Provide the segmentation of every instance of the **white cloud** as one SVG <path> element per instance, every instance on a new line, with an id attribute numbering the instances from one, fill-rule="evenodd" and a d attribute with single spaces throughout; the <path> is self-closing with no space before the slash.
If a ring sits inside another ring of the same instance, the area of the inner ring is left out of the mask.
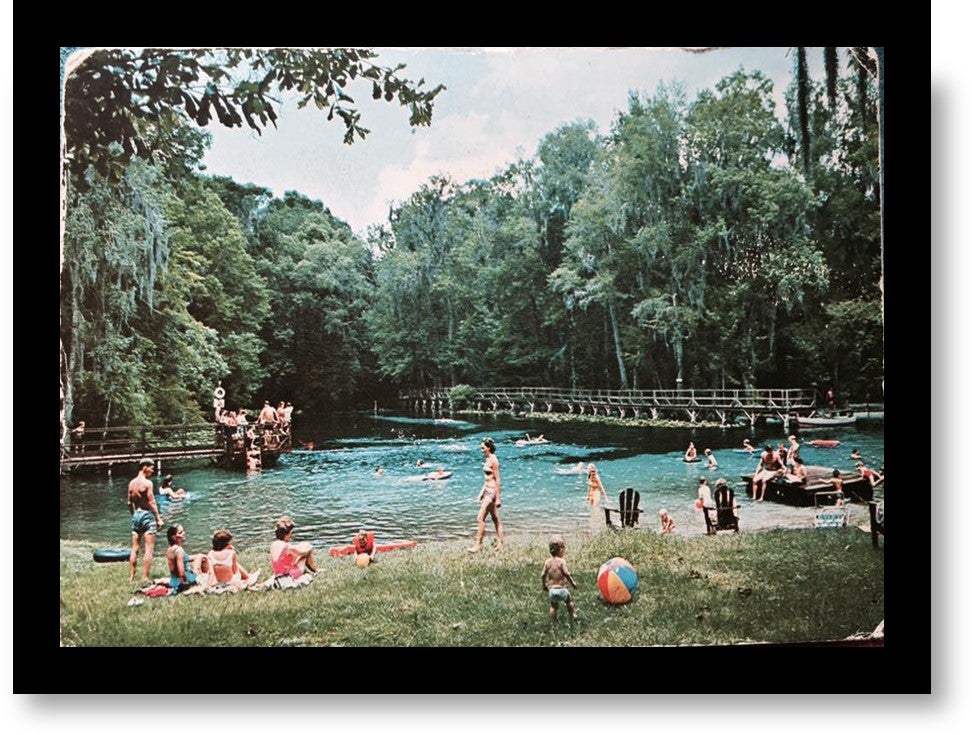
<path id="1" fill-rule="evenodd" d="M 471 113 L 467 115 L 450 115 L 436 122 L 437 134 L 416 134 L 411 158 L 406 165 L 385 165 L 377 174 L 377 192 L 366 208 L 364 220 L 371 222 L 384 220 L 387 216 L 389 203 L 404 201 L 432 176 L 442 174 L 450 177 L 458 183 L 474 178 L 488 178 L 517 159 L 517 148 L 522 148 L 523 132 L 517 127 L 518 117 L 499 115 L 497 126 L 492 116 L 480 113 Z M 497 130 L 489 131 L 494 125 Z"/>

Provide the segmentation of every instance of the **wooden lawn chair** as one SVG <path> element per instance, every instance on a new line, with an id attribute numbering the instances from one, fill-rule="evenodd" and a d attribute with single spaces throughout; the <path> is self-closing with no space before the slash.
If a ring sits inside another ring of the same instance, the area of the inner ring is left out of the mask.
<path id="1" fill-rule="evenodd" d="M 639 508 L 640 500 L 640 493 L 633 488 L 628 487 L 619 494 L 619 507 L 616 508 L 604 507 L 606 525 L 613 528 L 618 526 L 612 520 L 612 514 L 618 514 L 620 528 L 629 527 L 633 528 L 638 526 L 640 516 L 643 511 Z"/>

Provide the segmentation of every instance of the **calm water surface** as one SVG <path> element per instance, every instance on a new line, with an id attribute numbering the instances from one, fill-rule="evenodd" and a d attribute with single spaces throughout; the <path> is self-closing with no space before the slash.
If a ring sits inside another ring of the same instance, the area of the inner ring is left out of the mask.
<path id="1" fill-rule="evenodd" d="M 289 514 L 296 522 L 295 540 L 308 540 L 320 547 L 347 543 L 359 528 L 373 529 L 380 543 L 409 539 L 424 541 L 474 537 L 483 460 L 479 442 L 488 435 L 495 439 L 501 471 L 503 505 L 500 512 L 507 533 L 514 534 L 603 528 L 603 511 L 592 518 L 586 502 L 586 474 L 564 474 L 580 461 L 596 463 L 612 506 L 617 506 L 617 494 L 629 485 L 640 491 L 645 525 L 657 526 L 657 511 L 665 506 L 675 518 L 679 535 L 704 534 L 704 520 L 694 507 L 698 477 L 725 478 L 735 485 L 741 506 L 740 530 L 813 526 L 813 511 L 770 503 L 751 504 L 739 487 L 739 475 L 752 471 L 759 460 L 738 449 L 747 436 L 758 446 L 787 440 L 780 424 L 750 431 L 748 427 L 721 429 L 649 429 L 545 422 L 541 419 L 483 418 L 447 422 L 381 414 L 341 414 L 312 425 L 299 417 L 294 428 L 295 439 L 314 442 L 314 450 L 297 450 L 282 457 L 277 467 L 253 474 L 221 469 L 202 461 L 165 464 L 154 480 L 170 472 L 191 497 L 184 502 L 159 502 L 165 521 L 186 527 L 190 550 L 207 548 L 213 531 L 224 526 L 232 531 L 238 549 L 269 546 L 276 517 Z M 61 479 L 60 487 L 60 538 L 90 540 L 100 545 L 127 546 L 131 540 L 125 490 L 137 467 L 116 467 L 110 479 L 105 471 Z M 797 432 L 804 462 L 852 471 L 851 449 L 858 447 L 870 467 L 884 466 L 883 423 Z M 715 472 L 681 460 L 688 442 L 693 440 L 700 453 L 708 446 L 720 465 Z M 454 473 L 448 480 L 423 481 L 422 474 L 439 466 Z M 549 444 L 516 447 L 525 434 L 544 434 Z M 806 443 L 813 438 L 839 439 L 841 446 L 833 449 L 814 448 Z M 487 540 L 492 539 L 492 523 L 487 521 Z M 384 476 L 375 476 L 376 467 L 383 467 Z"/>

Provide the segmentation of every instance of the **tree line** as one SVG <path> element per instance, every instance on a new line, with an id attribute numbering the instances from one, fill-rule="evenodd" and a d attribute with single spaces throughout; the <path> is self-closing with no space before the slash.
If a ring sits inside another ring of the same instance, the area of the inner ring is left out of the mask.
<path id="1" fill-rule="evenodd" d="M 254 406 L 265 398 L 284 399 L 309 412 L 386 403 L 402 388 L 519 385 L 595 388 L 834 387 L 847 398 L 880 398 L 883 373 L 880 213 L 876 84 L 866 56 L 852 53 L 825 84 L 801 77 L 786 90 L 786 114 L 778 119 L 772 84 L 761 72 L 737 70 L 689 100 L 679 83 L 660 85 L 653 93 L 633 92 L 606 132 L 581 119 L 547 133 L 533 156 L 522 157 L 488 179 L 460 181 L 434 176 L 360 238 L 321 202 L 292 191 L 277 199 L 268 189 L 202 173 L 200 163 L 211 139 L 198 120 L 203 98 L 222 124 L 268 125 L 274 119 L 267 86 L 312 77 L 323 89 L 317 106 L 337 106 L 352 139 L 365 134 L 345 83 L 358 76 L 380 97 L 411 107 L 414 124 L 428 124 L 434 95 L 358 52 L 334 59 L 334 49 L 316 57 L 210 58 L 183 51 L 149 58 L 108 51 L 65 89 L 67 211 L 61 279 L 61 417 L 97 425 L 199 421 L 210 414 L 212 388 L 221 380 L 231 405 Z M 218 73 L 232 62 L 260 73 L 239 95 Z M 104 101 L 139 113 L 91 120 Z M 204 75 L 211 76 L 201 95 L 190 92 Z"/>

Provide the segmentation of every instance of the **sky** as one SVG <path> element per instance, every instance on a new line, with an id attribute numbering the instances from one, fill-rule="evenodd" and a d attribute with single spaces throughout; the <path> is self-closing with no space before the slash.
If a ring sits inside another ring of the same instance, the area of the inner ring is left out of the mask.
<path id="1" fill-rule="evenodd" d="M 543 136 L 576 120 L 591 120 L 606 134 L 618 111 L 626 110 L 629 90 L 653 95 L 659 83 L 682 83 L 689 100 L 741 66 L 747 71 L 759 70 L 773 80 L 781 117 L 783 93 L 792 78 L 793 54 L 789 48 L 726 48 L 696 54 L 677 48 L 518 48 L 376 48 L 380 65 L 406 64 L 401 74 L 413 80 L 425 79 L 427 89 L 442 83 L 447 88 L 436 98 L 431 127 L 410 128 L 407 111 L 396 102 L 372 101 L 369 83 L 350 87 L 349 92 L 362 109 L 362 124 L 373 132 L 350 146 L 343 144 L 344 125 L 336 118 L 330 122 L 312 105 L 300 111 L 292 101 L 282 108 L 276 128 L 259 135 L 249 129 L 212 127 L 213 144 L 204 161 L 209 172 L 269 188 L 277 197 L 294 190 L 321 201 L 362 236 L 370 224 L 386 221 L 391 203 L 403 201 L 433 175 L 446 174 L 458 182 L 488 177 L 520 157 L 533 157 Z M 811 76 L 822 80 L 822 49 L 810 51 Z"/>

